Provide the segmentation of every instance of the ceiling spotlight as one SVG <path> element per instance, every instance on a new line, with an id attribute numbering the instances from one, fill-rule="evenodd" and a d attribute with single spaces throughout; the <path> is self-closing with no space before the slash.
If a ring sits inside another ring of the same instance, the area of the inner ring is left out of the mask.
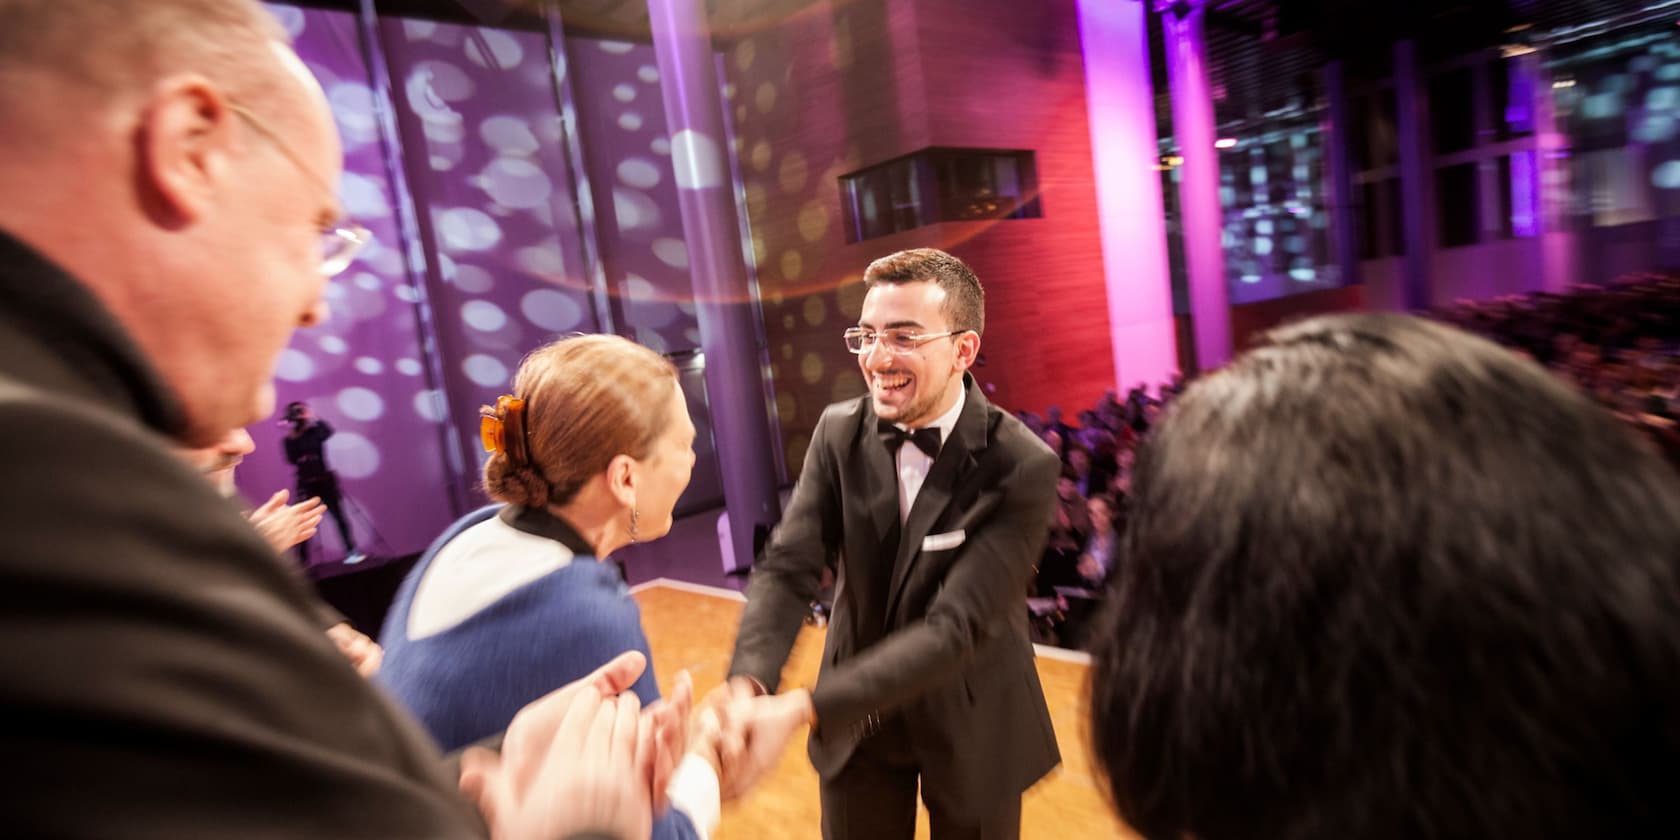
<path id="1" fill-rule="evenodd" d="M 1225 137 L 1227 138 L 1221 138 L 1215 141 L 1214 146 L 1217 149 L 1229 149 L 1235 147 L 1238 142 L 1236 138 Z"/>

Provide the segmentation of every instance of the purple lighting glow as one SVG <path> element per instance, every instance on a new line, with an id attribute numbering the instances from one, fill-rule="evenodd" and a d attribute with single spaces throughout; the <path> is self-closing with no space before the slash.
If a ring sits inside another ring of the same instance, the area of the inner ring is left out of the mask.
<path id="1" fill-rule="evenodd" d="M 1159 159 L 1144 4 L 1103 0 L 1077 0 L 1097 196 L 1116 385 L 1123 390 L 1138 382 L 1163 382 L 1179 369 L 1172 307 L 1159 165 L 1147 165 Z"/>

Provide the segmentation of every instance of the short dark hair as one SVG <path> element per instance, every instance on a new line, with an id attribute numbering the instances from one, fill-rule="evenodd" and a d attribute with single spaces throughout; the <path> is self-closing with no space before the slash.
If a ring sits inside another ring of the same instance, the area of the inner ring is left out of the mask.
<path id="1" fill-rule="evenodd" d="M 981 336 L 984 329 L 984 291 L 978 279 L 970 268 L 958 258 L 942 250 L 923 248 L 897 252 L 875 260 L 866 268 L 864 282 L 866 289 L 882 283 L 896 285 L 921 281 L 933 282 L 947 293 L 943 312 L 953 331 L 971 331 Z"/>
<path id="2" fill-rule="evenodd" d="M 1122 561 L 1116 563 L 1109 608 L 1097 623 L 1091 682 L 1092 746 L 1122 817 L 1147 838 L 1337 838 L 1671 836 L 1680 830 L 1669 774 L 1680 754 L 1680 479 L 1612 416 L 1537 366 L 1488 342 L 1445 326 L 1399 315 L 1340 315 L 1275 329 L 1258 348 L 1187 388 L 1140 451 Z"/>

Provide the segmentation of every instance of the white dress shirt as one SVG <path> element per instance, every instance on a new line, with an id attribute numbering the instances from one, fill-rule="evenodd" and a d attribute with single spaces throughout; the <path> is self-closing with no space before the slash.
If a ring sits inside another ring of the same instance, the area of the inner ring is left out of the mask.
<path id="1" fill-rule="evenodd" d="M 899 448 L 896 459 L 899 494 L 899 505 L 901 524 L 906 522 L 914 501 L 930 470 L 934 459 L 923 452 L 916 446 L 907 442 Z M 966 400 L 965 389 L 959 389 L 958 398 L 952 407 L 930 425 L 940 430 L 941 450 L 949 438 L 960 416 Z M 896 427 L 906 431 L 910 431 L 905 425 L 894 423 Z"/>

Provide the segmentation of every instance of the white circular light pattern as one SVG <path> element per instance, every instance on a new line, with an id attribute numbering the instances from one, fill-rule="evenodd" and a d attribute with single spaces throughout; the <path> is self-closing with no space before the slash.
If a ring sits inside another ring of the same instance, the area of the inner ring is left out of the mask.
<path id="1" fill-rule="evenodd" d="M 453 284 L 458 288 L 470 294 L 484 294 L 490 291 L 494 286 L 494 278 L 488 271 L 478 266 L 470 264 L 459 264 L 454 273 Z"/>
<path id="2" fill-rule="evenodd" d="M 370 477 L 377 472 L 380 464 L 380 456 L 378 450 L 370 440 L 359 433 L 347 431 L 339 431 L 326 442 L 328 457 L 336 473 L 343 477 L 357 479 Z"/>
<path id="3" fill-rule="evenodd" d="M 551 240 L 544 244 L 522 248 L 516 255 L 516 264 L 533 274 L 544 278 L 562 277 L 565 273 L 565 264 L 558 242 Z"/>
<path id="4" fill-rule="evenodd" d="M 632 111 L 626 111 L 618 118 L 618 124 L 623 130 L 632 132 L 640 130 L 643 125 L 643 119 L 640 114 Z"/>
<path id="5" fill-rule="evenodd" d="M 1588 95 L 1583 101 L 1579 112 L 1587 119 L 1606 119 L 1616 116 L 1620 109 L 1619 95 L 1613 92 Z"/>
<path id="6" fill-rule="evenodd" d="M 709 137 L 693 130 L 685 129 L 671 136 L 671 149 L 676 182 L 679 188 L 694 190 L 721 186 L 725 180 L 721 165 L 723 157 L 717 144 Z"/>
<path id="7" fill-rule="evenodd" d="M 436 22 L 410 19 L 402 19 L 402 25 L 405 37 L 410 41 L 424 41 L 430 39 L 440 28 Z"/>
<path id="8" fill-rule="evenodd" d="M 475 208 L 452 208 L 439 212 L 439 229 L 445 248 L 452 251 L 485 251 L 495 247 L 503 239 L 499 224 L 487 214 Z"/>
<path id="9" fill-rule="evenodd" d="M 540 206 L 548 201 L 553 192 L 553 185 L 548 175 L 528 160 L 511 157 L 499 157 L 488 165 L 482 175 L 482 186 L 491 199 L 504 207 L 518 209 L 527 209 Z"/>
<path id="10" fill-rule="evenodd" d="M 626 54 L 630 52 L 634 49 L 634 44 L 629 42 L 603 39 L 599 43 L 599 48 L 604 52 L 611 54 Z"/>
<path id="11" fill-rule="evenodd" d="M 338 336 L 332 335 L 328 335 L 320 338 L 317 345 L 324 351 L 330 354 L 337 355 L 341 355 L 347 352 L 348 346 L 344 339 Z"/>
<path id="12" fill-rule="evenodd" d="M 371 321 L 385 314 L 388 309 L 388 298 L 381 294 L 358 290 L 349 296 L 347 310 L 348 314 L 353 321 Z"/>
<path id="13" fill-rule="evenodd" d="M 1665 143 L 1676 135 L 1676 122 L 1673 117 L 1661 114 L 1654 114 L 1646 117 L 1633 132 L 1633 136 L 1637 141 L 1648 144 Z"/>
<path id="14" fill-rule="evenodd" d="M 480 138 L 488 145 L 502 155 L 521 156 L 534 154 L 539 150 L 540 144 L 532 129 L 523 119 L 505 115 L 499 115 L 486 119 L 481 125 L 479 131 Z"/>
<path id="15" fill-rule="evenodd" d="M 347 297 L 346 291 L 338 280 L 330 281 L 324 293 L 325 298 L 332 304 L 338 304 L 343 302 Z"/>
<path id="16" fill-rule="evenodd" d="M 651 189 L 659 184 L 661 177 L 659 168 L 652 162 L 644 158 L 630 158 L 621 162 L 617 168 L 617 175 L 620 181 L 626 185 L 641 190 Z"/>
<path id="17" fill-rule="evenodd" d="M 392 215 L 392 209 L 385 195 L 382 184 L 372 179 L 346 170 L 341 177 L 338 191 L 346 212 L 351 216 L 364 221 L 387 218 Z"/>
<path id="18" fill-rule="evenodd" d="M 644 303 L 655 301 L 656 289 L 647 279 L 634 273 L 626 274 L 624 285 L 626 298 L 631 302 Z"/>
<path id="19" fill-rule="evenodd" d="M 472 329 L 484 332 L 497 332 L 506 326 L 508 318 L 501 308 L 488 301 L 474 300 L 463 305 L 461 315 L 463 322 Z"/>
<path id="20" fill-rule="evenodd" d="M 381 278 L 370 272 L 359 272 L 354 276 L 352 281 L 357 288 L 367 291 L 376 291 L 380 289 L 382 282 Z"/>
<path id="21" fill-rule="evenodd" d="M 653 243 L 652 249 L 656 257 L 667 266 L 677 269 L 686 269 L 689 265 L 688 250 L 685 242 L 681 239 L 669 238 L 659 238 Z"/>
<path id="22" fill-rule="evenodd" d="M 509 370 L 501 361 L 492 356 L 481 354 L 474 354 L 465 359 L 462 364 L 463 371 L 469 380 L 484 388 L 502 388 L 509 383 Z"/>
<path id="23" fill-rule="evenodd" d="M 652 65 L 643 65 L 638 68 L 637 75 L 640 80 L 645 83 L 652 84 L 659 82 L 660 75 L 656 67 Z"/>
<path id="24" fill-rule="evenodd" d="M 692 317 L 697 314 L 697 306 L 695 302 L 691 300 L 682 300 L 677 303 L 677 309 L 684 314 Z"/>
<path id="25" fill-rule="evenodd" d="M 418 376 L 422 371 L 422 367 L 418 361 L 412 358 L 403 358 L 396 361 L 393 366 L 396 371 L 405 376 Z"/>
<path id="26" fill-rule="evenodd" d="M 409 285 L 404 284 L 394 286 L 392 291 L 394 296 L 400 301 L 411 304 L 418 303 L 419 299 L 419 295 L 415 288 Z"/>
<path id="27" fill-rule="evenodd" d="M 351 419 L 366 422 L 379 418 L 384 412 L 383 400 L 373 391 L 364 387 L 350 387 L 338 392 L 336 403 L 340 411 Z"/>
<path id="28" fill-rule="evenodd" d="M 1656 167 L 1652 174 L 1652 182 L 1654 186 L 1663 189 L 1680 189 L 1680 160 L 1669 160 Z"/>
<path id="29" fill-rule="evenodd" d="M 406 267 L 401 252 L 395 248 L 380 247 L 378 238 L 370 242 L 358 260 L 380 273 L 390 276 L 402 275 Z"/>
<path id="30" fill-rule="evenodd" d="M 637 93 L 634 86 L 626 83 L 621 83 L 612 88 L 612 95 L 614 99 L 622 103 L 628 103 L 633 101 L 636 97 Z"/>
<path id="31" fill-rule="evenodd" d="M 304 13 L 301 9 L 295 7 L 265 3 L 264 7 L 277 19 L 282 27 L 294 40 L 302 34 L 306 27 L 306 21 Z"/>
<path id="32" fill-rule="evenodd" d="M 465 51 L 468 59 L 478 66 L 494 69 L 507 70 L 517 67 L 524 59 L 524 50 L 518 41 L 509 33 L 499 30 L 482 27 L 475 27 L 471 36 L 467 38 Z"/>
<path id="33" fill-rule="evenodd" d="M 447 417 L 446 403 L 443 394 L 437 390 L 425 390 L 416 394 L 413 399 L 413 406 L 416 414 L 424 420 L 431 423 L 442 423 Z"/>
<path id="34" fill-rule="evenodd" d="M 520 303 L 521 312 L 528 321 L 540 328 L 550 332 L 566 332 L 578 329 L 583 321 L 583 309 L 574 297 L 553 289 L 536 289 L 524 295 Z"/>
<path id="35" fill-rule="evenodd" d="M 476 91 L 476 86 L 470 76 L 455 64 L 445 61 L 429 60 L 417 63 L 409 75 L 409 88 L 411 93 L 419 93 L 425 103 L 415 103 L 417 112 L 424 118 L 430 112 L 436 112 L 440 103 L 461 102 L 472 98 Z M 461 117 L 450 108 L 448 122 L 459 122 Z"/>
<path id="36" fill-rule="evenodd" d="M 650 150 L 656 154 L 663 156 L 669 156 L 671 153 L 671 145 L 669 139 L 665 137 L 659 137 L 650 142 Z"/>
<path id="37" fill-rule="evenodd" d="M 353 149 L 378 140 L 379 126 L 372 90 L 365 84 L 353 82 L 342 82 L 332 86 L 327 92 L 329 102 L 347 149 Z"/>
<path id="38" fill-rule="evenodd" d="M 315 371 L 315 365 L 313 361 L 307 354 L 292 348 L 283 350 L 277 361 L 274 374 L 275 378 L 289 382 L 302 382 L 312 377 Z"/>
<path id="39" fill-rule="evenodd" d="M 365 375 L 372 376 L 376 376 L 382 373 L 384 369 L 384 365 L 379 359 L 367 356 L 363 356 L 355 360 L 354 365 L 357 371 Z"/>
<path id="40" fill-rule="evenodd" d="M 614 209 L 618 230 L 623 231 L 631 231 L 641 229 L 655 229 L 660 226 L 661 214 L 657 204 L 645 194 L 622 187 L 614 187 L 613 192 Z"/>

